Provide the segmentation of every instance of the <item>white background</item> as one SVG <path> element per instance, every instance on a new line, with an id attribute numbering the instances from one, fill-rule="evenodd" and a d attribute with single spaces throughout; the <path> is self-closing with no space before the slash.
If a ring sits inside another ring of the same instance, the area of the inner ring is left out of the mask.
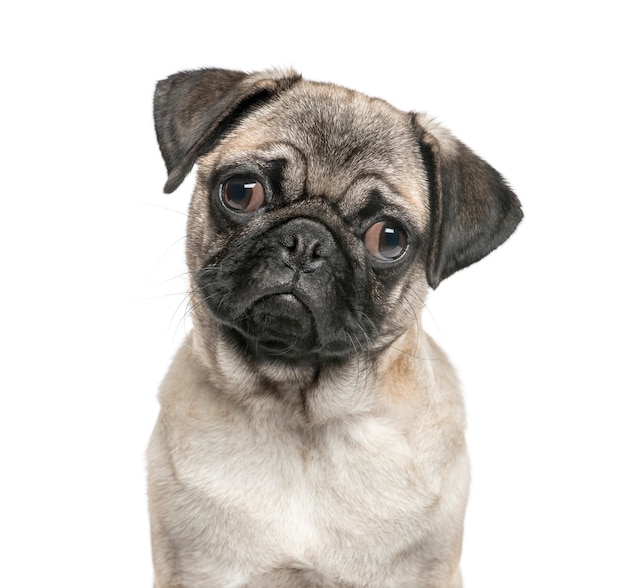
<path id="1" fill-rule="evenodd" d="M 309 78 L 340 83 L 383 98 L 401 108 L 431 112 L 509 179 L 524 205 L 526 218 L 514 237 L 487 259 L 445 281 L 429 300 L 428 325 L 456 363 L 465 386 L 473 473 L 463 563 L 466 588 L 497 588 L 626 586 L 625 382 L 624 173 L 626 118 L 624 18 L 617 2 L 419 2 L 235 2 L 57 2 L 7 2 L 0 14 L 1 273 L 0 468 L 0 585 L 10 587 L 150 587 L 152 578 L 145 493 L 144 450 L 157 411 L 156 388 L 186 330 L 182 242 L 192 177 L 172 196 L 161 193 L 166 176 L 152 128 L 151 100 L 155 81 L 181 69 L 214 66 L 251 70 L 292 65 Z"/>

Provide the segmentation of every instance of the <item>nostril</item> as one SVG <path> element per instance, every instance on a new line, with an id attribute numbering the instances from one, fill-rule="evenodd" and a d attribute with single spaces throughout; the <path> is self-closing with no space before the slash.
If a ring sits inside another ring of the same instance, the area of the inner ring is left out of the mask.
<path id="1" fill-rule="evenodd" d="M 280 235 L 279 239 L 279 243 L 286 249 L 292 252 L 297 252 L 301 247 L 301 238 L 296 232 L 292 231 L 286 231 Z"/>
<path id="2" fill-rule="evenodd" d="M 319 242 L 314 243 L 311 250 L 313 258 L 327 258 L 331 256 L 333 251 L 333 247 L 331 243 L 327 242 Z"/>

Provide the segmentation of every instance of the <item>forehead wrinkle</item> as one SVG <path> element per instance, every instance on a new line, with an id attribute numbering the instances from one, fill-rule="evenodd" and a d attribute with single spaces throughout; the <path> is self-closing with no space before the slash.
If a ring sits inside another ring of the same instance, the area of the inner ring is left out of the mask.
<path id="1" fill-rule="evenodd" d="M 406 191 L 392 183 L 388 177 L 377 174 L 364 174 L 356 178 L 339 205 L 343 216 L 365 215 L 374 217 L 377 211 L 384 216 L 394 211 L 404 217 L 421 230 L 425 228 L 427 221 L 426 211 L 423 207 L 411 205 L 416 199 Z M 371 205 L 379 210 L 366 211 Z"/>
<path id="2" fill-rule="evenodd" d="M 300 84 L 242 120 L 226 139 L 223 145 L 230 156 L 240 150 L 262 152 L 291 151 L 302 164 L 299 175 L 305 182 L 303 189 L 304 194 L 323 197 L 329 202 L 340 203 L 356 177 L 367 175 L 380 176 L 408 207 L 415 208 L 416 215 L 422 219 L 428 216 L 426 192 L 427 184 L 416 139 L 406 115 L 385 101 L 329 84 L 308 82 Z"/>
<path id="3" fill-rule="evenodd" d="M 369 205 L 374 197 L 372 193 L 377 193 L 377 198 L 381 204 L 386 205 L 390 204 L 390 200 L 385 195 L 390 193 L 397 196 L 399 193 L 393 185 L 387 181 L 385 177 L 379 174 L 366 172 L 356 176 L 347 190 L 345 195 L 351 194 L 351 198 L 344 198 L 342 203 L 347 212 L 355 211 Z"/>
<path id="4" fill-rule="evenodd" d="M 291 158 L 306 163 L 306 157 L 303 151 L 297 145 L 285 140 L 277 140 L 275 141 L 267 141 L 260 144 L 256 147 L 251 149 L 250 153 L 258 156 L 267 160 L 274 160 L 282 156 L 291 156 Z"/>
<path id="5" fill-rule="evenodd" d="M 236 139 L 227 142 L 224 149 L 216 148 L 214 151 L 220 155 L 218 160 L 220 165 L 250 161 L 259 161 L 270 162 L 283 159 L 306 165 L 307 158 L 300 148 L 286 141 L 267 141 L 257 144 L 248 142 L 239 149 L 239 143 Z"/>
<path id="6" fill-rule="evenodd" d="M 407 145 L 407 123 L 405 115 L 387 103 L 347 89 L 320 83 L 308 83 L 299 85 L 271 104 L 265 112 L 259 110 L 257 124 L 262 118 L 268 131 L 278 137 L 288 137 L 289 143 L 298 147 L 309 156 L 309 163 L 317 184 L 325 177 L 341 174 L 346 168 L 353 171 L 368 170 L 381 172 L 403 156 Z"/>

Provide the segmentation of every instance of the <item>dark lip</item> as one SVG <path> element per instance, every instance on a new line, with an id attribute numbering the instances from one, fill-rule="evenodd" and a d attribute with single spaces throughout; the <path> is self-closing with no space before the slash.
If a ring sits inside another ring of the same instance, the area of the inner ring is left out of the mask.
<path id="1" fill-rule="evenodd" d="M 315 349 L 304 347 L 276 338 L 260 339 L 252 336 L 237 325 L 229 325 L 223 324 L 222 328 L 227 340 L 246 356 L 258 361 L 277 361 L 292 365 L 316 365 L 319 354 Z"/>
<path id="2" fill-rule="evenodd" d="M 270 362 L 296 367 L 315 367 L 340 365 L 351 356 L 346 350 L 340 353 L 326 353 L 318 346 L 304 349 L 297 346 L 286 347 L 282 341 L 267 339 L 263 342 L 249 337 L 238 328 L 223 324 L 222 331 L 227 341 L 252 361 L 261 363 Z"/>
<path id="3" fill-rule="evenodd" d="M 265 355 L 277 358 L 283 357 L 289 357 L 293 355 L 297 356 L 300 354 L 294 353 L 296 345 L 288 345 L 285 341 L 275 339 L 266 339 L 264 340 L 256 340 L 256 345 Z"/>
<path id="4" fill-rule="evenodd" d="M 293 284 L 287 285 L 279 285 L 267 288 L 259 292 L 251 299 L 245 302 L 245 306 L 241 305 L 237 316 L 234 317 L 234 321 L 242 320 L 251 310 L 256 305 L 267 299 L 277 296 L 291 297 L 299 302 L 306 310 L 309 314 L 312 320 L 315 321 L 315 315 L 311 299 L 305 293 L 301 291 Z"/>
<path id="5" fill-rule="evenodd" d="M 246 337 L 263 349 L 273 354 L 289 354 L 291 350 L 311 351 L 318 346 L 317 338 L 315 315 L 309 304 L 291 290 L 281 289 L 271 293 L 263 292 L 250 303 L 244 312 L 234 322 L 235 326 Z M 267 327 L 265 331 L 263 325 Z"/>
<path id="6" fill-rule="evenodd" d="M 312 366 L 324 364 L 334 364 L 342 361 L 348 354 L 348 349 L 337 350 L 333 351 L 320 343 L 315 326 L 315 317 L 307 298 L 290 288 L 272 288 L 270 292 L 264 291 L 257 296 L 235 320 L 224 322 L 222 326 L 230 341 L 241 351 L 256 360 L 263 361 L 274 361 L 296 366 Z M 310 331 L 298 333 L 295 329 L 289 328 L 282 332 L 278 331 L 259 334 L 248 329 L 246 323 L 249 314 L 255 305 L 271 299 L 278 295 L 298 302 L 309 316 Z"/>

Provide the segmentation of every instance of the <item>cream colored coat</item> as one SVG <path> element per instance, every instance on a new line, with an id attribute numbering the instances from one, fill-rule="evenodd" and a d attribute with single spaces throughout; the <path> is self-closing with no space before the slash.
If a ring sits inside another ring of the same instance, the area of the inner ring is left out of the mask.
<path id="1" fill-rule="evenodd" d="M 443 353 L 427 335 L 415 329 L 386 352 L 377 370 L 356 368 L 357 377 L 342 377 L 350 371 L 317 381 L 306 390 L 306 403 L 297 377 L 272 395 L 253 396 L 254 382 L 245 369 L 226 374 L 208 368 L 193 351 L 193 337 L 181 347 L 161 388 L 160 399 L 162 410 L 149 447 L 150 492 L 157 587 L 215 588 L 300 586 L 411 587 L 459 587 L 461 583 L 458 566 L 468 483 L 468 465 L 463 438 L 464 412 L 455 374 Z M 327 580 L 321 580 L 314 571 L 308 574 L 294 570 L 315 570 Z"/>

